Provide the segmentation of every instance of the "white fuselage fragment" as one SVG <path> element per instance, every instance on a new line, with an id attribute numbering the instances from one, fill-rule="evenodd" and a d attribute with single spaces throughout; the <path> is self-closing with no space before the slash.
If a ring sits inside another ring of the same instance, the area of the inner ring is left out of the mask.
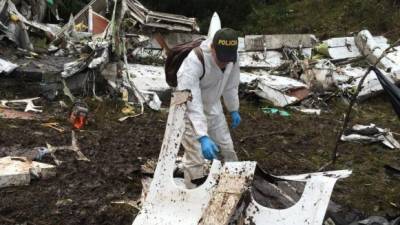
<path id="1" fill-rule="evenodd" d="M 321 225 L 323 221 L 333 188 L 337 179 L 346 178 L 351 174 L 351 171 L 345 170 L 337 171 L 290 176 L 277 177 L 286 180 L 307 182 L 302 196 L 296 204 L 286 209 L 274 209 L 265 207 L 256 202 L 253 197 L 245 212 L 245 225 L 295 225 Z"/>

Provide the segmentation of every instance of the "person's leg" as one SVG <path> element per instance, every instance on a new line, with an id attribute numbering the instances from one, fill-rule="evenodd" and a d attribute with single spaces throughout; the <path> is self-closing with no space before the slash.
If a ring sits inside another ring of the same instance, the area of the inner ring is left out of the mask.
<path id="1" fill-rule="evenodd" d="M 193 188 L 198 186 L 193 184 L 192 180 L 201 180 L 208 175 L 209 169 L 209 164 L 205 161 L 203 156 L 201 152 L 201 146 L 199 142 L 196 138 L 192 124 L 188 118 L 185 118 L 185 123 L 186 125 L 184 134 L 182 140 L 182 145 L 184 149 L 183 165 L 185 184 L 187 188 Z"/>
<path id="2" fill-rule="evenodd" d="M 236 152 L 234 151 L 234 147 L 232 139 L 230 133 L 229 128 L 224 115 L 221 103 L 217 104 L 219 105 L 214 106 L 208 116 L 208 132 L 211 139 L 216 143 L 219 148 L 221 156 L 222 156 L 224 161 L 239 161 Z"/>

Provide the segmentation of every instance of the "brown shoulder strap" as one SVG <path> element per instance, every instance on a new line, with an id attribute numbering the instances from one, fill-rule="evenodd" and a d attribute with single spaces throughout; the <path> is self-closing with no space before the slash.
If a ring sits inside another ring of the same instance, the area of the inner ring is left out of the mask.
<path id="1" fill-rule="evenodd" d="M 194 47 L 194 51 L 196 55 L 202 64 L 203 68 L 203 73 L 201 77 L 200 78 L 201 81 L 205 74 L 205 67 L 204 56 L 202 51 L 200 47 L 196 47 L 195 49 Z"/>

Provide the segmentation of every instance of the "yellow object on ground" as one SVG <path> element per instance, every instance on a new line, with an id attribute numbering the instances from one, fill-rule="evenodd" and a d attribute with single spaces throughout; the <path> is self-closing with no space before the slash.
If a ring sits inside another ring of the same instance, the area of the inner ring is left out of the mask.
<path id="1" fill-rule="evenodd" d="M 15 22 L 19 22 L 19 17 L 17 15 L 13 14 L 10 16 L 11 21 Z"/>
<path id="2" fill-rule="evenodd" d="M 135 114 L 135 110 L 133 106 L 126 104 L 124 108 L 122 108 L 121 112 L 126 115 L 128 115 Z"/>
<path id="3" fill-rule="evenodd" d="M 82 22 L 80 23 L 76 25 L 75 24 L 75 29 L 78 31 L 86 31 L 88 28 L 88 26 L 87 26 L 83 23 Z"/>

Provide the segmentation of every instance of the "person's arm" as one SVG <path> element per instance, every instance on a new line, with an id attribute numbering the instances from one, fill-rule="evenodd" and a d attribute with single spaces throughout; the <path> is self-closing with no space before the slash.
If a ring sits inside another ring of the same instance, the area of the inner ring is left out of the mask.
<path id="1" fill-rule="evenodd" d="M 203 65 L 193 51 L 185 58 L 177 74 L 177 84 L 178 82 L 177 90 L 190 90 L 192 95 L 192 101 L 187 103 L 187 114 L 193 126 L 195 132 L 197 136 L 197 139 L 204 136 L 208 136 L 207 123 L 206 117 L 204 113 L 201 93 L 200 84 L 200 79 L 203 74 Z"/>
<path id="2" fill-rule="evenodd" d="M 224 103 L 226 107 L 229 112 L 235 112 L 239 110 L 239 99 L 238 92 L 240 80 L 240 71 L 239 64 L 237 61 L 233 66 L 231 74 L 228 76 L 230 76 L 223 92 L 223 95 Z"/>

